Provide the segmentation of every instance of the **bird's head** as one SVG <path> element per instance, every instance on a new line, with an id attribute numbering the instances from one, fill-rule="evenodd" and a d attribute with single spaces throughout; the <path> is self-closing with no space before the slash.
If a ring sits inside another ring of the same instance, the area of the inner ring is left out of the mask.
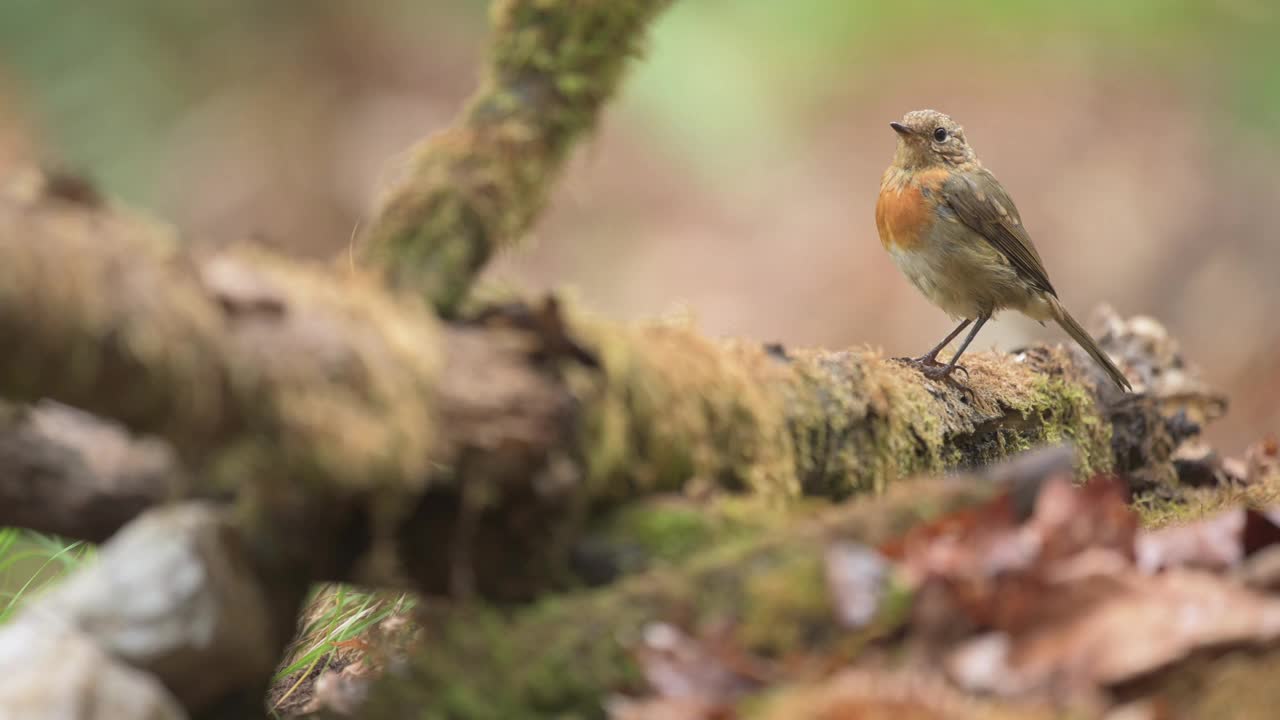
<path id="1" fill-rule="evenodd" d="M 974 152 L 965 139 L 963 128 L 947 115 L 937 111 L 925 109 L 909 112 L 899 121 L 891 122 L 890 126 L 898 135 L 898 145 L 894 165 L 907 169 L 925 169 L 935 167 L 954 167 L 977 162 Z"/>

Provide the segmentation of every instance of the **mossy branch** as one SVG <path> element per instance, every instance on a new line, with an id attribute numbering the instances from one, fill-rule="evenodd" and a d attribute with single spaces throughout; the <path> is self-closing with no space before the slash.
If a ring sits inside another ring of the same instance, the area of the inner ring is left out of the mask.
<path id="1" fill-rule="evenodd" d="M 493 4 L 493 32 L 481 86 L 453 127 L 426 141 L 413 160 L 407 176 L 390 194 L 365 237 L 367 257 L 394 286 L 420 292 L 442 315 L 452 315 L 474 278 L 493 253 L 521 237 L 533 223 L 575 142 L 593 128 L 607 100 L 615 93 L 628 61 L 639 53 L 646 25 L 669 4 L 669 0 L 627 0 L 580 2 L 572 0 L 502 0 Z"/>
<path id="2" fill-rule="evenodd" d="M 993 461 L 1038 443 L 1070 440 L 1080 453 L 1081 471 L 1167 468 L 1173 447 L 1166 410 L 1155 398 L 1110 396 L 1089 378 L 1090 363 L 1062 350 L 1036 347 L 1016 356 L 993 353 L 972 356 L 968 389 L 926 380 L 911 369 L 867 351 L 787 350 L 709 339 L 691 327 L 614 325 L 578 313 L 513 306 L 474 323 L 440 327 L 430 316 L 355 278 L 281 262 L 261 252 L 234 251 L 203 258 L 178 253 L 153 226 L 118 211 L 77 205 L 42 193 L 38 182 L 0 196 L 0 332 L 15 349 L 0 356 L 0 393 L 15 400 L 57 399 L 167 439 L 192 474 L 196 495 L 233 493 L 278 554 L 308 562 L 299 579 L 350 579 L 368 550 L 397 548 L 403 570 L 424 591 L 473 589 L 492 598 L 523 598 L 565 582 L 568 550 L 587 519 L 626 500 L 701 484 L 783 502 L 806 495 L 835 498 L 882 489 L 900 477 Z"/>
<path id="3" fill-rule="evenodd" d="M 256 475 L 317 476 L 336 484 L 359 483 L 394 472 L 401 477 L 425 475 L 436 436 L 431 412 L 435 381 L 442 364 L 438 328 L 430 314 L 396 303 L 378 288 L 355 277 L 337 277 L 244 248 L 201 259 L 184 254 L 166 230 L 124 212 L 75 204 L 52 196 L 38 179 L 0 188 L 0 330 L 7 348 L 0 358 L 0 392 L 8 399 L 32 401 L 48 397 L 121 422 L 135 432 L 152 433 L 170 441 L 182 460 L 209 477 L 231 484 Z"/>

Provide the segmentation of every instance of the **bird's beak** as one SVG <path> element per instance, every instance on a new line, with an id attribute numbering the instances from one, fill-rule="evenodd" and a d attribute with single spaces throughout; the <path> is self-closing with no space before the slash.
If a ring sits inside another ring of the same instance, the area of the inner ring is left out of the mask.
<path id="1" fill-rule="evenodd" d="M 911 129 L 903 124 L 895 121 L 889 123 L 890 127 L 901 136 L 908 137 L 913 134 Z"/>

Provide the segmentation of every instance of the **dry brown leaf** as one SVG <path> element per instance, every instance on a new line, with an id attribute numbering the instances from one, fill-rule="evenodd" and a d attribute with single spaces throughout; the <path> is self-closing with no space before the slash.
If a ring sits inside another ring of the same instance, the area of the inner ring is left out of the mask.
<path id="1" fill-rule="evenodd" d="M 1136 563 L 1139 570 L 1148 573 L 1174 567 L 1190 567 L 1208 570 L 1223 570 L 1237 565 L 1244 556 L 1242 538 L 1245 521 L 1245 510 L 1231 510 L 1195 523 L 1174 526 L 1140 533 L 1136 541 Z"/>
<path id="2" fill-rule="evenodd" d="M 887 557 L 900 561 L 909 575 L 919 578 L 934 576 L 956 579 L 986 578 L 1056 563 L 1086 550 L 1108 549 L 1125 558 L 1132 558 L 1138 519 L 1127 503 L 1127 489 L 1121 480 L 1103 475 L 1081 487 L 1073 485 L 1067 477 L 1054 477 L 1045 482 L 1037 495 L 1030 520 L 1020 525 L 1016 523 L 1009 494 L 1004 494 L 982 505 L 958 511 L 909 531 L 903 538 L 883 545 L 881 551 Z"/>
<path id="3" fill-rule="evenodd" d="M 1029 520 L 1015 526 L 1009 496 L 1002 496 L 982 506 L 952 514 L 908 533 L 900 542 L 885 545 L 885 553 L 901 558 L 905 578 L 918 589 L 913 623 L 929 637 L 953 637 L 960 616 L 981 627 L 1013 630 L 1074 615 L 1083 599 L 1093 597 L 1101 586 L 1095 581 L 1081 584 L 1075 593 L 1064 594 L 1057 586 L 1075 579 L 1121 572 L 1131 568 L 1137 518 L 1126 502 L 1128 492 L 1120 480 L 1101 476 L 1080 488 L 1065 477 L 1052 477 L 1039 488 Z"/>
<path id="4" fill-rule="evenodd" d="M 1019 536 L 1011 494 L 1005 493 L 986 503 L 947 514 L 930 522 L 916 526 L 903 536 L 882 545 L 880 551 L 885 557 L 899 562 L 908 579 L 920 582 L 931 576 L 952 577 L 967 577 L 991 574 L 1008 566 L 1020 566 L 1027 561 L 1028 548 L 1019 547 Z"/>
<path id="5" fill-rule="evenodd" d="M 1274 545 L 1280 544 L 1280 511 L 1273 509 L 1235 509 L 1226 511 L 1197 522 L 1140 533 L 1136 540 L 1137 567 L 1142 571 L 1150 573 L 1173 567 L 1192 567 L 1215 571 L 1223 571 L 1238 567 L 1244 559 Z"/>
<path id="6" fill-rule="evenodd" d="M 1081 487 L 1072 485 L 1066 478 L 1056 478 L 1047 482 L 1038 497 L 1033 515 L 1028 525 L 1040 547 L 1039 563 L 1049 565 L 1088 550 L 1109 550 L 1129 559 L 1133 557 L 1134 538 L 1138 527 L 1138 518 L 1128 504 L 1128 490 L 1124 482 L 1112 476 L 1098 476 Z"/>
<path id="7" fill-rule="evenodd" d="M 1024 720 L 1054 716 L 1043 706 L 1005 704 L 998 707 L 960 691 L 937 672 L 921 669 L 881 670 L 849 669 L 822 681 L 785 690 L 766 703 L 759 713 L 760 720 L 958 720 L 1002 718 Z"/>
<path id="8" fill-rule="evenodd" d="M 648 698 L 644 699 L 612 698 L 606 704 L 607 717 L 611 720 L 734 720 L 738 717 L 735 711 L 730 707 L 703 699 L 688 697 L 684 698 Z"/>
<path id="9" fill-rule="evenodd" d="M 641 698 L 616 697 L 609 700 L 606 708 L 610 720 L 733 720 L 736 716 L 732 708 L 734 700 L 758 684 L 741 673 L 734 663 L 727 662 L 721 648 L 714 647 L 715 643 L 694 638 L 675 626 L 667 623 L 655 622 L 645 626 L 640 644 L 635 649 L 635 657 L 654 696 Z"/>
<path id="10" fill-rule="evenodd" d="M 947 672 L 965 689 L 1009 695 L 1049 690 L 1079 694 L 1131 680 L 1182 659 L 1194 651 L 1216 646 L 1268 642 L 1280 634 L 1280 600 L 1252 592 L 1215 575 L 1190 570 L 1176 570 L 1151 577 L 1134 573 L 1113 577 L 1113 591 L 1082 607 L 1073 619 L 1030 627 L 1021 633 L 993 632 L 963 644 L 946 659 Z M 1055 590 L 1068 593 L 1074 584 Z"/>
<path id="11" fill-rule="evenodd" d="M 757 684 L 730 666 L 717 651 L 671 624 L 656 622 L 645 626 L 641 642 L 634 652 L 647 683 L 658 697 L 682 699 L 689 698 L 705 700 L 714 705 L 736 697 Z"/>
<path id="12" fill-rule="evenodd" d="M 1064 478 L 1051 478 L 1041 486 L 1028 521 L 1016 526 L 1005 496 L 983 506 L 948 516 L 912 531 L 900 541 L 884 548 L 917 578 L 917 607 L 912 619 L 914 633 L 961 643 L 945 655 L 946 671 L 965 689 L 1009 696 L 1048 692 L 1105 706 L 1102 690 L 1154 671 L 1207 647 L 1268 642 L 1280 634 L 1280 602 L 1243 587 L 1238 581 L 1188 568 L 1233 568 L 1253 552 L 1280 544 L 1280 522 L 1274 512 L 1238 510 L 1189 526 L 1141 534 L 1122 481 L 1101 477 L 1077 487 Z M 974 629 L 993 631 L 973 637 Z"/>
<path id="13" fill-rule="evenodd" d="M 842 625 L 851 629 L 861 628 L 871 623 L 879 612 L 892 567 L 883 556 L 871 548 L 850 542 L 839 542 L 831 544 L 825 555 L 825 566 L 826 580 L 838 620 Z"/>

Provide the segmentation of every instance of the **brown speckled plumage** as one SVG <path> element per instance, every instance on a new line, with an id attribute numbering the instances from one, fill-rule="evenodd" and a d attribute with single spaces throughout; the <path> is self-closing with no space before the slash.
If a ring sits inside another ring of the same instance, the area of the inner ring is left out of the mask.
<path id="1" fill-rule="evenodd" d="M 1062 305 L 1013 200 L 992 173 L 983 167 L 965 137 L 963 128 L 945 114 L 930 109 L 908 112 L 900 122 L 890 123 L 899 136 L 893 164 L 883 174 L 875 216 L 881 241 L 901 271 L 929 300 L 953 317 L 965 321 L 937 347 L 915 361 L 930 377 L 945 378 L 984 323 L 999 311 L 1012 308 L 1038 321 L 1054 320 L 1102 366 L 1117 385 L 1129 389 L 1129 381 Z M 971 322 L 977 323 L 956 354 L 945 367 L 936 361 L 936 354 Z"/>

